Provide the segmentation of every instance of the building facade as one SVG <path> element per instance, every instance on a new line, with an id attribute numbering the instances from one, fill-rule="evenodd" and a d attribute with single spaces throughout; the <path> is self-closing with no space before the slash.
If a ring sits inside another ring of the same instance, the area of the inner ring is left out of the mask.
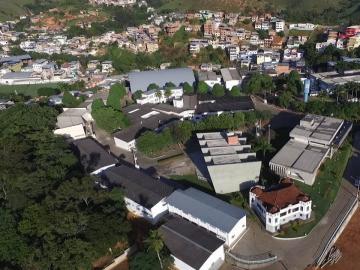
<path id="1" fill-rule="evenodd" d="M 258 186 L 251 188 L 249 194 L 249 205 L 258 215 L 265 226 L 266 230 L 272 233 L 274 233 L 281 229 L 281 226 L 286 224 L 294 220 L 306 220 L 310 219 L 312 210 L 312 202 L 310 197 L 300 191 L 293 183 L 288 180 L 283 180 L 278 186 L 270 190 L 265 190 L 265 187 Z"/>

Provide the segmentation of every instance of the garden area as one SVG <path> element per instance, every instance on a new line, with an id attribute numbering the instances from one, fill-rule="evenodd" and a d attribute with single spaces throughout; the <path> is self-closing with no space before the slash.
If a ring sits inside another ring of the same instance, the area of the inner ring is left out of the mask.
<path id="1" fill-rule="evenodd" d="M 298 182 L 295 183 L 300 189 L 311 197 L 312 201 L 313 214 L 313 218 L 309 223 L 294 222 L 287 228 L 282 231 L 278 236 L 280 237 L 287 238 L 300 237 L 309 234 L 311 231 L 325 215 L 335 200 L 338 192 L 340 188 L 343 177 L 343 174 L 346 168 L 347 162 L 351 155 L 352 149 L 350 143 L 345 143 L 335 154 L 332 159 L 328 159 L 321 167 L 318 175 L 313 186 L 311 186 Z"/>
<path id="2" fill-rule="evenodd" d="M 19 95 L 34 97 L 38 96 L 38 90 L 42 88 L 52 88 L 56 89 L 58 88 L 58 84 L 38 84 L 34 85 L 0 85 L 0 96 Z"/>

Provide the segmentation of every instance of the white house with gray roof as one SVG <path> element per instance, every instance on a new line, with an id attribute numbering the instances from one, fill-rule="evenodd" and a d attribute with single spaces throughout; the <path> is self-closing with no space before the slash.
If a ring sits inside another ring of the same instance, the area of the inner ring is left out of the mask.
<path id="1" fill-rule="evenodd" d="M 165 199 L 175 190 L 170 186 L 150 176 L 141 170 L 124 165 L 121 165 L 116 167 L 112 167 L 106 170 L 102 173 L 102 177 L 105 182 L 102 184 L 121 187 L 123 191 L 125 204 L 128 210 L 136 215 L 145 219 L 154 224 L 158 222 L 162 216 L 168 212 L 168 208 Z"/>
<path id="2" fill-rule="evenodd" d="M 210 195 L 193 188 L 189 188 L 185 190 L 177 190 L 169 196 L 166 200 L 170 214 L 175 214 L 185 219 L 198 225 L 215 234 L 218 238 L 223 240 L 227 246 L 231 247 L 239 238 L 244 232 L 246 228 L 246 215 L 243 209 L 236 207 Z"/>
<path id="3" fill-rule="evenodd" d="M 242 79 L 236 68 L 224 68 L 220 70 L 222 76 L 226 89 L 230 90 L 235 86 L 240 86 L 242 81 Z"/>

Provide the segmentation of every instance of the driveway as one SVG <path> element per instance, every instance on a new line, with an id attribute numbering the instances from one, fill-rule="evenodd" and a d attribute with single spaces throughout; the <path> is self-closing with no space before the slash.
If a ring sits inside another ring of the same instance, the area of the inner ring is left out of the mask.
<path id="1" fill-rule="evenodd" d="M 291 240 L 281 240 L 274 238 L 266 232 L 263 226 L 256 221 L 248 221 L 248 225 L 249 229 L 244 236 L 233 249 L 232 253 L 248 256 L 270 252 L 278 256 L 278 260 L 282 262 L 264 269 L 268 270 L 277 269 L 304 270 L 308 265 L 313 263 L 323 250 L 323 248 L 348 208 L 349 208 L 355 197 L 356 193 L 356 189 L 349 183 L 344 179 L 336 199 L 326 215 L 306 238 Z M 228 265 L 225 269 L 238 269 Z"/>

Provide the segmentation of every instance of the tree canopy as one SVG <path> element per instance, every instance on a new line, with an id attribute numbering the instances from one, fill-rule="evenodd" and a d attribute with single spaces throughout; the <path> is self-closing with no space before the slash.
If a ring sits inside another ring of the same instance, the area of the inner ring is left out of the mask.
<path id="1" fill-rule="evenodd" d="M 221 85 L 219 84 L 215 84 L 213 88 L 211 93 L 213 93 L 211 94 L 217 97 L 221 97 L 225 95 L 225 88 Z"/>
<path id="2" fill-rule="evenodd" d="M 113 108 L 113 107 L 109 106 L 105 106 L 102 100 L 94 100 L 93 104 L 92 105 L 92 116 L 94 119 L 98 127 L 110 133 L 116 130 L 117 129 L 126 127 L 130 125 L 129 119 L 119 110 Z"/>
<path id="3" fill-rule="evenodd" d="M 121 110 L 121 101 L 124 97 L 126 94 L 126 90 L 124 85 L 119 83 L 117 83 L 111 86 L 107 100 L 107 105 L 111 107 L 115 110 Z"/>
<path id="4" fill-rule="evenodd" d="M 111 192 L 95 189 L 93 178 L 83 173 L 79 161 L 73 153 L 70 147 L 63 137 L 55 136 L 52 131 L 55 126 L 57 113 L 55 109 L 49 107 L 17 105 L 6 110 L 0 112 L 0 157 L 2 161 L 0 165 L 0 201 L 1 205 L 0 216 L 0 259 L 1 265 L 6 265 L 11 269 L 52 269 L 56 270 L 79 269 L 89 269 L 96 258 L 107 254 L 109 248 L 113 248 L 118 241 L 126 243 L 129 230 L 121 190 L 114 188 Z"/>
<path id="5" fill-rule="evenodd" d="M 230 92 L 229 91 L 230 96 L 235 97 L 237 97 L 241 95 L 241 91 L 239 87 L 238 86 L 234 86 L 234 88 L 233 86 Z"/>
<path id="6" fill-rule="evenodd" d="M 198 84 L 197 91 L 198 94 L 202 95 L 207 93 L 209 88 L 209 87 L 204 81 L 200 81 Z"/>

